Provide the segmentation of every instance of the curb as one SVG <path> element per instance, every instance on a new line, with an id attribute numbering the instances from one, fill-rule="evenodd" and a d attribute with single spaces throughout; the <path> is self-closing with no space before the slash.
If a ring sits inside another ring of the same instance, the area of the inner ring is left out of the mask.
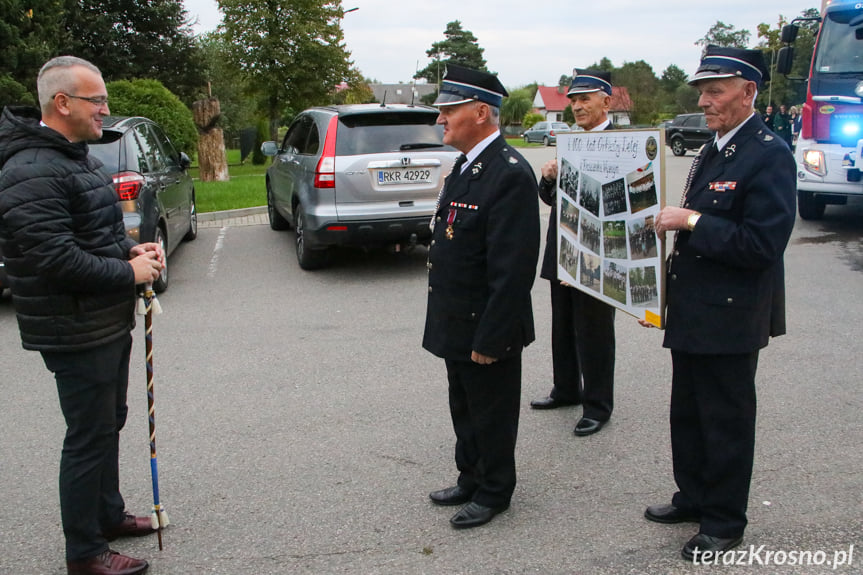
<path id="1" fill-rule="evenodd" d="M 255 215 L 267 213 L 267 206 L 258 206 L 260 207 L 255 207 L 231 210 L 218 211 L 201 213 L 197 215 L 199 221 L 212 221 L 231 218 L 235 218 Z"/>

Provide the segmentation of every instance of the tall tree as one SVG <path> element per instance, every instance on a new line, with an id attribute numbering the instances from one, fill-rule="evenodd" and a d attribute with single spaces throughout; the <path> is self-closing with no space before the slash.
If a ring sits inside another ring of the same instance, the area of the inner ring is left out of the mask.
<path id="1" fill-rule="evenodd" d="M 757 105 L 761 110 L 769 104 L 783 104 L 792 105 L 802 103 L 805 99 L 805 80 L 808 75 L 818 29 L 818 22 L 814 21 L 802 22 L 797 38 L 794 44 L 794 58 L 791 71 L 787 77 L 775 73 L 775 59 L 778 51 L 781 46 L 780 36 L 782 27 L 788 23 L 784 17 L 780 15 L 775 28 L 764 22 L 758 25 L 759 48 L 763 51 L 765 60 L 771 67 L 771 80 L 767 89 L 760 90 L 757 101 Z M 801 17 L 815 17 L 819 15 L 817 9 L 812 8 L 805 10 L 801 13 Z"/>
<path id="2" fill-rule="evenodd" d="M 501 107 L 500 121 L 502 125 L 506 126 L 520 123 L 524 117 L 533 107 L 533 99 L 531 95 L 532 90 L 528 87 L 511 91 L 509 96 L 503 99 Z"/>
<path id="3" fill-rule="evenodd" d="M 651 66 L 643 60 L 635 62 L 625 62 L 622 67 L 612 72 L 614 85 L 627 87 L 632 103 L 631 118 L 634 124 L 654 124 L 659 110 L 659 82 Z"/>
<path id="4" fill-rule="evenodd" d="M 484 49 L 479 46 L 478 40 L 471 31 L 463 30 L 460 21 L 456 20 L 448 23 L 444 34 L 446 39 L 432 44 L 432 46 L 426 53 L 433 61 L 413 76 L 417 79 L 424 78 L 430 83 L 439 84 L 447 63 L 451 63 L 482 71 L 488 71 L 486 67 L 486 61 L 483 57 Z"/>
<path id="5" fill-rule="evenodd" d="M 206 86 L 202 71 L 202 59 L 197 49 L 187 13 L 181 0 L 78 0 L 74 9 L 70 10 L 66 18 L 66 29 L 70 41 L 64 50 L 89 60 L 99 67 L 107 80 L 150 78 L 159 80 L 162 84 L 188 104 L 204 91 Z"/>
<path id="6" fill-rule="evenodd" d="M 219 0 L 219 6 L 223 14 L 223 22 L 220 28 L 230 47 L 230 57 L 234 63 L 247 77 L 252 88 L 265 96 L 266 114 L 270 121 L 271 137 L 275 140 L 279 121 L 286 109 L 301 110 L 309 106 L 326 103 L 335 87 L 349 76 L 350 56 L 342 42 L 340 23 L 343 12 L 340 0 Z"/>
<path id="7" fill-rule="evenodd" d="M 219 124 L 223 130 L 227 139 L 238 137 L 241 130 L 255 125 L 258 120 L 258 101 L 262 98 L 250 86 L 243 72 L 235 66 L 230 57 L 230 47 L 219 32 L 209 32 L 198 38 L 199 47 L 204 60 L 204 76 L 209 86 L 207 94 L 219 99 L 221 114 Z"/>
<path id="8" fill-rule="evenodd" d="M 36 77 L 42 65 L 51 57 L 55 55 L 59 47 L 65 45 L 66 37 L 62 15 L 74 6 L 75 0 L 63 0 L 56 2 L 49 0 L 0 0 L 0 106 L 11 104 L 35 104 L 36 88 Z"/>
<path id="9" fill-rule="evenodd" d="M 704 37 L 694 43 L 704 47 L 711 44 L 721 46 L 743 48 L 747 48 L 751 33 L 747 30 L 736 30 L 734 26 L 726 24 L 721 21 L 717 21 L 708 31 Z"/>

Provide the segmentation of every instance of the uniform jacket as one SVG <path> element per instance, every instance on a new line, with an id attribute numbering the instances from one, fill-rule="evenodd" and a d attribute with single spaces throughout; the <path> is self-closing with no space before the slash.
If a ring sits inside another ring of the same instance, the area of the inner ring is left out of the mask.
<path id="1" fill-rule="evenodd" d="M 530 291 L 535 277 L 539 248 L 539 215 L 535 177 L 528 163 L 500 137 L 491 143 L 463 173 L 450 175 L 445 182 L 429 251 L 429 275 L 428 302 L 423 347 L 435 355 L 448 359 L 469 361 L 472 350 L 496 358 L 515 356 L 535 338 Z"/>
<path id="2" fill-rule="evenodd" d="M 785 334 L 783 254 L 793 227 L 796 203 L 795 162 L 785 142 L 768 129 L 760 117 L 754 115 L 743 126 L 716 158 L 700 167 L 693 180 L 684 206 L 703 213 L 693 232 L 680 231 L 667 272 L 667 320 L 664 346 L 679 351 L 698 354 L 736 354 L 753 352 L 767 345 L 769 337 Z"/>
<path id="3" fill-rule="evenodd" d="M 558 281 L 558 276 L 557 267 L 558 263 L 557 254 L 558 233 L 557 218 L 557 188 L 556 183 L 549 183 L 544 178 L 540 178 L 539 187 L 539 195 L 543 202 L 551 207 L 548 226 L 545 249 L 540 272 L 540 277 L 549 280 Z M 615 129 L 613 124 L 609 123 L 605 130 L 611 130 Z"/>
<path id="4" fill-rule="evenodd" d="M 127 262 L 129 251 L 136 243 L 125 236 L 122 213 L 110 178 L 99 170 L 101 163 L 89 157 L 86 143 L 71 143 L 61 134 L 39 124 L 39 111 L 25 108 L 6 108 L 0 120 L 0 236 L 23 345 L 27 349 L 46 351 L 77 351 L 111 341 L 129 332 L 134 326 L 135 283 L 133 270 Z"/>

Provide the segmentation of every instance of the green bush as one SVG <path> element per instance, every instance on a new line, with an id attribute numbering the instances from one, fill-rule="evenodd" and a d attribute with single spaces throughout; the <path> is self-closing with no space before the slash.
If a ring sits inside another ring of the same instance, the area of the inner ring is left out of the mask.
<path id="1" fill-rule="evenodd" d="M 112 115 L 121 116 L 141 116 L 151 119 L 162 127 L 176 148 L 192 157 L 196 156 L 198 136 L 192 113 L 180 100 L 157 80 L 123 80 L 107 83 L 107 88 L 110 100 L 109 106 Z"/>
<path id="2" fill-rule="evenodd" d="M 0 76 L 0 109 L 5 106 L 10 105 L 23 105 L 38 106 L 33 97 L 24 86 L 19 83 L 6 73 Z"/>
<path id="3" fill-rule="evenodd" d="M 522 121 L 522 126 L 524 130 L 526 130 L 532 127 L 537 123 L 544 120 L 545 118 L 542 114 L 533 112 L 527 112 Z"/>

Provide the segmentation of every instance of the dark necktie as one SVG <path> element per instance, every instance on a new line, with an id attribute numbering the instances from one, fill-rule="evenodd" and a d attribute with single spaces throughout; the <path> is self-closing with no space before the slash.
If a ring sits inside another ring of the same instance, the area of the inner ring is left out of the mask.
<path id="1" fill-rule="evenodd" d="M 462 153 L 457 158 L 453 166 L 453 168 L 444 185 L 442 186 L 437 198 L 434 212 L 431 218 L 430 227 L 433 232 L 435 225 L 436 215 L 440 207 L 441 200 L 446 188 L 446 184 L 452 181 L 452 180 L 460 175 L 461 168 L 467 159 L 466 155 Z"/>

